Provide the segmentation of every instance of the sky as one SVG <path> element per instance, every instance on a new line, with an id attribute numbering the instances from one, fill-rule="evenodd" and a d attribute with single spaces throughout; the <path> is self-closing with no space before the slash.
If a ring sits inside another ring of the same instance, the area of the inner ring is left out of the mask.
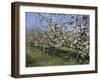
<path id="1" fill-rule="evenodd" d="M 28 28 L 29 28 L 33 26 L 34 25 L 38 25 L 39 26 L 38 22 L 39 24 L 38 20 L 39 22 L 39 15 L 37 14 L 39 14 L 46 17 L 47 15 L 53 14 L 53 16 L 52 20 L 54 23 L 59 19 L 60 19 L 62 15 L 63 15 L 64 18 L 62 19 L 69 21 L 72 19 L 70 17 L 73 16 L 71 14 L 64 14 L 66 15 L 63 14 L 49 13 L 41 13 L 31 12 L 27 12 L 25 14 L 25 18 L 26 24 L 25 24 L 27 29 Z M 70 31 L 72 28 L 73 27 L 69 24 L 64 25 L 67 26 L 67 27 Z M 78 19 L 81 19 L 81 17 L 84 15 L 80 14 L 82 15 L 73 14 L 73 15 L 74 16 L 78 16 Z M 47 26 L 47 22 L 44 20 L 42 24 L 46 26 Z M 40 27 L 42 27 L 41 24 Z M 47 17 L 47 18 L 48 18 L 49 17 Z M 71 16 L 70 16 L 70 15 L 71 15 Z M 80 21 L 80 20 L 79 20 L 79 21 Z"/>
<path id="2" fill-rule="evenodd" d="M 25 16 L 26 18 L 26 27 L 31 27 L 35 21 L 36 17 L 36 13 L 30 12 L 26 12 Z"/>

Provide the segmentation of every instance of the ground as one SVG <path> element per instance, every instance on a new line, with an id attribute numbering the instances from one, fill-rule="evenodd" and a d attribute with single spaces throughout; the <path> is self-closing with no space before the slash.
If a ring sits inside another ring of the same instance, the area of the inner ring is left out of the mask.
<path id="1" fill-rule="evenodd" d="M 74 52 L 77 52 L 73 49 L 65 47 L 56 49 L 49 49 L 45 52 L 44 53 L 43 49 L 38 48 L 34 47 L 31 47 L 27 46 L 26 49 L 26 67 L 42 66 L 48 66 L 63 65 L 74 65 L 79 63 L 76 63 L 75 59 L 75 55 L 76 53 Z"/>

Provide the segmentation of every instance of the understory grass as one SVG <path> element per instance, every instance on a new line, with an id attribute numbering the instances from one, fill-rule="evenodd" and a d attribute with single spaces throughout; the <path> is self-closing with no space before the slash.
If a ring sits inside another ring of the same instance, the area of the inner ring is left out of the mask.
<path id="1" fill-rule="evenodd" d="M 75 61 L 75 50 L 70 48 L 65 47 L 57 49 L 49 49 L 45 52 L 41 49 L 32 47 L 28 47 L 27 45 L 26 50 L 26 67 L 42 66 L 49 66 L 64 65 L 73 65 L 77 64 Z"/>

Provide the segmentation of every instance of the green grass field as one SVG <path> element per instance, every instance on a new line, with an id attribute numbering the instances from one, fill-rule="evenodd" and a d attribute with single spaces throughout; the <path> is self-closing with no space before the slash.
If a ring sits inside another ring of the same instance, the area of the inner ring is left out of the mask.
<path id="1" fill-rule="evenodd" d="M 63 48 L 55 49 L 49 49 L 45 52 L 41 49 L 38 48 L 26 47 L 26 67 L 42 66 L 49 66 L 64 65 L 73 65 L 77 64 L 75 61 L 75 56 L 73 55 L 77 54 L 74 52 L 77 52 L 73 49 L 64 47 Z"/>

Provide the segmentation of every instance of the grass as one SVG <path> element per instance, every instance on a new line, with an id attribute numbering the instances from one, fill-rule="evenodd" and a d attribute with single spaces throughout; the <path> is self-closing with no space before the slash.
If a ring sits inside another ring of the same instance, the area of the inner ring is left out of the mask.
<path id="1" fill-rule="evenodd" d="M 77 50 L 70 48 L 66 47 L 63 47 L 59 49 L 65 51 L 75 52 Z"/>
<path id="2" fill-rule="evenodd" d="M 75 50 L 74 50 L 70 48 L 65 48 L 65 47 L 58 49 L 49 49 L 49 50 L 45 52 L 41 49 L 38 48 L 26 47 L 26 67 L 41 66 L 51 66 L 55 65 L 53 66 L 58 65 L 75 65 L 76 63 L 74 58 L 72 57 L 75 57 L 71 55 L 74 54 L 75 54 Z"/>

